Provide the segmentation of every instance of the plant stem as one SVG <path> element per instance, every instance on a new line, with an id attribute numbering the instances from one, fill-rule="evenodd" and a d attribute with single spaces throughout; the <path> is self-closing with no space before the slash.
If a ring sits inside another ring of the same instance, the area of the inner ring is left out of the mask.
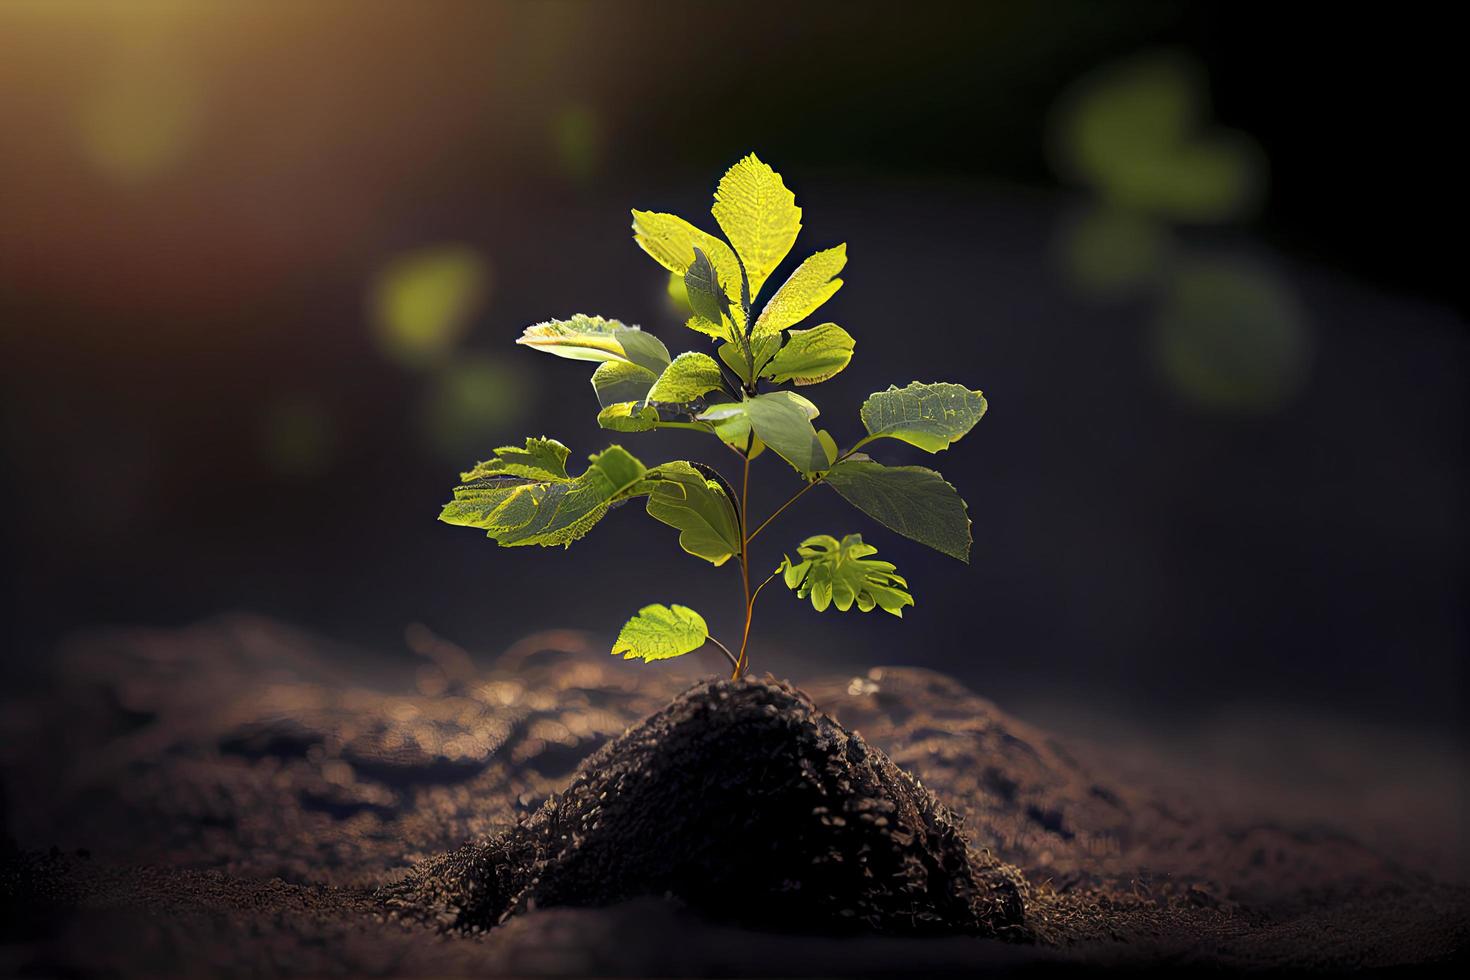
<path id="1" fill-rule="evenodd" d="M 707 636 L 708 642 L 712 643 L 721 650 L 731 663 L 733 667 L 738 665 L 738 660 L 734 653 L 720 641 L 712 636 Z"/>
<path id="2" fill-rule="evenodd" d="M 753 531 L 747 536 L 746 541 L 752 540 L 784 511 L 809 490 L 823 482 L 827 478 L 824 472 L 814 480 L 804 486 L 785 502 Z M 840 455 L 832 463 L 833 467 L 847 459 L 873 438 L 869 436 L 861 440 L 848 450 Z"/>
<path id="3" fill-rule="evenodd" d="M 740 649 L 732 675 L 732 680 L 738 680 L 744 671 L 753 610 L 753 603 L 749 579 L 748 534 L 747 536 L 748 494 L 750 478 L 750 460 L 748 452 L 744 457 L 740 506 L 741 546 L 740 560 L 745 609 L 745 619 Z"/>

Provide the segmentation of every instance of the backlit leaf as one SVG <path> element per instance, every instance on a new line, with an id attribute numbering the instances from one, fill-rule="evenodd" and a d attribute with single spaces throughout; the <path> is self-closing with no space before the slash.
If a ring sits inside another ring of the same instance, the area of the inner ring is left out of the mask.
<path id="1" fill-rule="evenodd" d="M 600 364 L 594 372 L 591 381 L 600 405 L 605 408 L 624 402 L 642 402 L 658 378 L 658 373 L 627 361 L 609 361 Z"/>
<path id="2" fill-rule="evenodd" d="M 659 377 L 646 396 L 646 401 L 668 404 L 682 404 L 690 402 L 723 385 L 722 376 L 718 363 L 709 355 L 699 352 L 685 352 L 676 357 Z"/>
<path id="3" fill-rule="evenodd" d="M 827 455 L 810 421 L 818 415 L 817 406 L 798 394 L 788 391 L 775 391 L 738 402 L 724 403 L 712 406 L 697 417 L 714 423 L 723 437 L 747 424 L 764 443 L 804 475 L 811 476 L 828 468 Z"/>
<path id="4" fill-rule="evenodd" d="M 744 263 L 751 298 L 758 294 L 763 283 L 789 252 L 801 227 L 801 209 L 796 206 L 794 196 L 785 186 L 779 175 L 752 153 L 733 165 L 721 179 L 717 188 L 712 214 Z"/>
<path id="5" fill-rule="evenodd" d="M 842 328 L 834 323 L 825 323 L 809 329 L 791 331 L 786 344 L 774 356 L 761 372 L 762 376 L 778 383 L 790 382 L 799 385 L 815 384 L 829 379 L 844 369 L 851 360 L 855 344 L 854 339 Z"/>
<path id="6" fill-rule="evenodd" d="M 892 563 L 871 558 L 878 549 L 864 543 L 859 534 L 849 534 L 840 541 L 829 535 L 817 535 L 804 540 L 798 548 L 798 562 L 786 557 L 777 569 L 788 588 L 795 590 L 800 598 L 809 598 L 816 611 L 824 611 L 831 605 L 844 612 L 855 606 L 864 613 L 878 607 L 901 618 L 903 608 L 914 604 L 905 579 L 897 574 Z"/>
<path id="7" fill-rule="evenodd" d="M 843 280 L 836 277 L 846 263 L 846 245 L 842 245 L 810 255 L 792 274 L 765 305 L 752 328 L 755 336 L 771 336 L 802 321 L 828 300 L 843 284 Z"/>
<path id="8" fill-rule="evenodd" d="M 723 344 L 716 350 L 719 357 L 737 376 L 746 381 L 752 381 L 780 347 L 781 339 L 779 335 L 751 339 L 752 359 L 755 363 L 754 371 L 748 362 L 742 345 L 736 341 Z"/>
<path id="9" fill-rule="evenodd" d="M 684 550 L 717 566 L 739 553 L 741 536 L 734 505 L 719 482 L 708 478 L 696 465 L 681 461 L 662 464 L 649 472 L 647 483 L 650 488 L 646 509 L 650 516 L 680 531 L 679 543 Z"/>
<path id="10" fill-rule="evenodd" d="M 641 400 L 617 403 L 606 407 L 599 412 L 597 420 L 600 427 L 613 431 L 634 432 L 647 431 L 657 428 L 660 418 L 656 409 L 643 403 Z"/>
<path id="11" fill-rule="evenodd" d="M 479 463 L 471 470 L 461 474 L 461 481 L 466 483 L 492 475 L 516 477 L 532 480 L 549 481 L 570 480 L 565 466 L 571 450 L 555 439 L 530 437 L 526 439 L 524 448 L 509 446 L 497 448 L 492 459 Z"/>
<path id="12" fill-rule="evenodd" d="M 861 418 L 872 437 L 896 438 L 932 453 L 943 450 L 967 433 L 985 413 L 987 404 L 983 394 L 956 384 L 914 382 L 901 389 L 896 387 L 870 395 L 861 408 Z"/>
<path id="13" fill-rule="evenodd" d="M 739 263 L 730 246 L 720 239 L 703 231 L 681 218 L 672 214 L 633 210 L 633 226 L 638 245 L 666 269 L 682 277 L 695 259 L 694 250 L 696 246 L 707 256 L 714 267 L 720 284 L 732 304 L 739 305 L 741 294 L 741 279 Z"/>
<path id="14" fill-rule="evenodd" d="M 711 323 L 723 323 L 730 306 L 730 299 L 723 292 L 713 265 L 703 251 L 694 246 L 695 258 L 684 275 L 684 282 L 687 298 L 696 316 Z"/>
<path id="15" fill-rule="evenodd" d="M 611 504 L 636 492 L 647 470 L 637 459 L 618 446 L 613 446 L 592 457 L 586 471 L 574 478 L 534 480 L 491 472 L 466 481 L 454 490 L 454 499 L 444 507 L 439 519 L 447 523 L 481 528 L 502 546 L 537 545 L 566 545 L 581 537 L 605 515 Z"/>
<path id="16" fill-rule="evenodd" d="M 883 525 L 903 535 L 962 561 L 968 561 L 971 535 L 965 504 L 956 491 L 938 472 L 919 466 L 885 466 L 859 454 L 834 465 L 826 474 L 825 481 L 848 502 Z"/>
<path id="17" fill-rule="evenodd" d="M 516 342 L 563 358 L 597 362 L 620 360 L 639 364 L 656 372 L 669 362 L 667 350 L 656 338 L 644 333 L 637 326 L 627 326 L 616 320 L 576 313 L 567 320 L 552 320 L 527 327 Z"/>
<path id="18" fill-rule="evenodd" d="M 642 659 L 646 662 L 673 658 L 694 651 L 704 644 L 709 635 L 705 620 L 696 612 L 686 606 L 653 604 L 643 608 L 623 626 L 611 652 L 615 655 L 622 653 L 625 659 Z"/>

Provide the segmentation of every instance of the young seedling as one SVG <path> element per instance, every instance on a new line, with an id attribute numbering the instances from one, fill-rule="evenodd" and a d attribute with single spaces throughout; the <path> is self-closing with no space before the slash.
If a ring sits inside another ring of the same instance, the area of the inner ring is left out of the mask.
<path id="1" fill-rule="evenodd" d="M 561 357 L 598 363 L 592 377 L 602 428 L 627 433 L 679 428 L 709 433 L 739 458 L 739 488 L 709 465 L 685 460 L 648 466 L 617 444 L 593 455 L 582 473 L 568 473 L 569 448 L 552 438 L 528 438 L 523 447 L 506 446 L 464 474 L 439 519 L 484 530 L 502 546 L 567 545 L 585 535 L 613 506 L 644 497 L 649 516 L 678 530 L 683 550 L 716 566 L 737 560 L 744 624 L 738 646 L 714 639 L 702 615 L 682 605 L 647 605 L 624 625 L 611 652 L 649 661 L 678 657 L 713 642 L 729 659 L 735 679 L 747 670 L 753 612 L 762 589 L 777 577 L 818 610 L 882 609 L 897 616 L 914 601 L 904 578 L 857 534 L 808 537 L 752 590 L 751 545 L 783 511 L 817 485 L 827 485 L 874 521 L 945 554 L 967 562 L 971 538 L 965 503 L 939 473 L 921 466 L 887 466 L 859 451 L 877 440 L 896 439 L 935 454 L 972 429 L 988 407 L 982 393 L 954 383 L 915 383 L 872 394 L 859 409 L 867 434 L 842 451 L 827 430 L 814 427 L 819 408 L 786 385 L 807 386 L 828 380 L 849 365 L 855 340 L 835 322 L 799 327 L 842 286 L 845 244 L 811 254 L 760 307 L 761 289 L 794 245 L 803 213 L 778 174 L 752 154 L 732 166 L 718 182 L 712 213 L 727 242 L 671 214 L 634 210 L 632 227 L 637 244 L 671 274 L 670 292 L 687 296 L 688 327 L 711 341 L 715 355 L 695 350 L 674 357 L 654 335 L 616 320 L 580 314 L 527 327 L 517 343 Z M 751 463 L 767 449 L 792 467 L 803 483 L 778 509 L 757 523 L 748 509 Z"/>

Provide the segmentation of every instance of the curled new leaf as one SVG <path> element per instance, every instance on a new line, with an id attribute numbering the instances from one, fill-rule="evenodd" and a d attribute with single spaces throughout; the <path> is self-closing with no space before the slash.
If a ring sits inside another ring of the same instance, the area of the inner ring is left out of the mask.
<path id="1" fill-rule="evenodd" d="M 719 482 L 708 478 L 702 470 L 689 462 L 677 461 L 659 465 L 648 473 L 649 496 L 646 508 L 650 516 L 680 531 L 679 544 L 686 552 L 706 560 L 717 566 L 740 553 L 741 534 L 734 504 Z"/>
<path id="2" fill-rule="evenodd" d="M 544 479 L 530 479 L 488 469 L 496 460 L 485 462 L 466 474 L 466 481 L 454 489 L 454 499 L 442 509 L 440 520 L 451 524 L 481 528 L 502 546 L 539 545 L 567 545 L 586 534 L 605 514 L 613 503 L 639 492 L 646 470 L 642 463 L 618 446 L 613 446 L 591 458 L 588 468 L 574 479 L 563 474 Z"/>
<path id="3" fill-rule="evenodd" d="M 915 604 L 905 579 L 897 575 L 893 563 L 871 558 L 878 549 L 864 543 L 859 534 L 849 534 L 840 541 L 828 534 L 807 538 L 798 548 L 798 562 L 786 557 L 777 569 L 788 588 L 795 590 L 800 598 L 809 598 L 816 611 L 823 611 L 831 605 L 844 612 L 855 606 L 864 613 L 878 607 L 901 618 L 903 607 Z"/>
<path id="4" fill-rule="evenodd" d="M 861 407 L 861 417 L 871 436 L 899 439 L 932 453 L 946 449 L 970 430 L 986 412 L 987 404 L 983 394 L 956 384 L 914 382 L 901 389 L 894 386 L 870 396 Z"/>
<path id="5" fill-rule="evenodd" d="M 802 321 L 828 300 L 843 284 L 843 280 L 836 277 L 846 263 L 845 244 L 812 254 L 791 275 L 766 304 L 757 318 L 752 331 L 754 336 L 772 336 Z"/>
<path id="6" fill-rule="evenodd" d="M 853 338 L 836 323 L 825 323 L 811 329 L 791 331 L 787 342 L 764 367 L 760 374 L 777 383 L 790 382 L 797 385 L 815 384 L 829 379 L 843 370 L 851 360 L 855 344 Z"/>
<path id="7" fill-rule="evenodd" d="M 624 659 L 642 659 L 646 662 L 669 659 L 689 653 L 701 647 L 709 637 L 707 625 L 701 615 L 686 606 L 653 604 L 643 608 L 623 626 L 611 651 L 612 655 L 623 654 Z"/>

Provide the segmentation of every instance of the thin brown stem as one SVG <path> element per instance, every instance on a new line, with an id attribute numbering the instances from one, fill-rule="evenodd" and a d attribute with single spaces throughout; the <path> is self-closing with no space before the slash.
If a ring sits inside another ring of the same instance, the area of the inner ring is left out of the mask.
<path id="1" fill-rule="evenodd" d="M 722 651 L 727 658 L 732 663 L 732 668 L 738 665 L 738 660 L 735 654 L 719 640 L 712 636 L 706 636 L 707 641 L 715 645 L 718 649 Z"/>
<path id="2" fill-rule="evenodd" d="M 749 534 L 747 540 L 753 539 L 783 512 L 797 500 L 811 489 L 825 481 L 827 475 L 824 473 L 801 488 Z M 850 449 L 838 456 L 832 463 L 833 467 L 851 457 L 862 446 L 872 440 L 871 436 L 861 440 Z"/>
<path id="3" fill-rule="evenodd" d="M 745 669 L 753 606 L 749 579 L 748 534 L 748 493 L 750 478 L 750 459 L 747 451 L 744 459 L 740 506 L 741 546 L 740 560 L 742 585 L 744 596 L 745 618 L 740 649 L 731 679 L 738 681 Z"/>

